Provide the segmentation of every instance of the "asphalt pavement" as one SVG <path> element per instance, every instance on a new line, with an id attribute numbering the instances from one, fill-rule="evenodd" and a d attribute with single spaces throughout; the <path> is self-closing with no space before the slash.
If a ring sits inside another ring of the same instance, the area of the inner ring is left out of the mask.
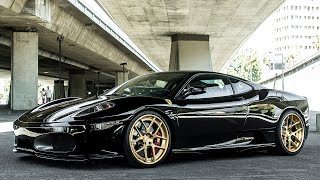
<path id="1" fill-rule="evenodd" d="M 165 162 L 155 168 L 147 169 L 138 169 L 130 167 L 124 159 L 120 158 L 109 160 L 101 160 L 89 162 L 70 162 L 47 160 L 24 154 L 16 154 L 12 152 L 14 135 L 11 131 L 6 133 L 0 133 L 0 156 L 1 160 L 0 167 L 0 179 L 21 179 L 25 180 L 44 179 L 137 179 L 182 179 L 186 180 L 191 179 L 226 179 L 230 180 L 245 179 L 296 179 L 309 179 L 311 180 L 320 179 L 320 158 L 319 154 L 320 150 L 320 133 L 311 132 L 309 138 L 301 152 L 295 156 L 277 156 L 269 154 L 265 151 L 231 152 L 214 152 L 206 155 L 190 154 L 178 154 L 171 157 Z"/>
<path id="2" fill-rule="evenodd" d="M 170 157 L 167 161 L 156 167 L 151 169 L 138 169 L 130 167 L 124 158 L 120 158 L 108 160 L 102 160 L 87 162 L 70 162 L 47 160 L 24 154 L 16 154 L 12 152 L 14 140 L 14 136 L 12 132 L 1 131 L 2 126 L 4 130 L 6 124 L 11 128 L 11 123 L 25 111 L 13 111 L 0 109 L 0 180 L 5 179 L 21 179 L 25 180 L 32 179 L 121 179 L 217 179 L 226 179 L 230 180 L 239 179 L 308 179 L 313 180 L 320 179 L 320 133 L 311 132 L 301 152 L 295 156 L 279 156 L 271 155 L 266 151 L 227 152 L 223 151 L 217 151 L 206 154 L 176 154 Z M 315 115 L 317 112 L 312 111 L 310 119 L 311 131 L 315 131 Z"/>

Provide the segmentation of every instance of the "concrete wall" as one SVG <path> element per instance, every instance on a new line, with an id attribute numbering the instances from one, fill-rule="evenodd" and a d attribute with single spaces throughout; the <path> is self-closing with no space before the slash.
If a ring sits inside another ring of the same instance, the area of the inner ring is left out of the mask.
<path id="1" fill-rule="evenodd" d="M 300 95 L 307 97 L 309 102 L 310 110 L 316 111 L 320 111 L 320 61 L 320 57 L 318 57 L 314 60 L 318 62 L 316 62 L 303 68 L 295 73 L 287 74 L 286 75 L 284 79 L 284 90 L 287 91 Z M 276 81 L 276 85 L 275 88 L 278 89 L 282 89 L 281 77 Z M 274 84 L 274 81 L 271 82 L 263 83 L 262 84 L 269 88 L 273 88 Z"/>

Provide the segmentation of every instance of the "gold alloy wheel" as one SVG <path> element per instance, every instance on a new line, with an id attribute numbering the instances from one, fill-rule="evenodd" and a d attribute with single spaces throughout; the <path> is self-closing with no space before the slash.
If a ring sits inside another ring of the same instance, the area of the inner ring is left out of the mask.
<path id="1" fill-rule="evenodd" d="M 133 125 L 130 131 L 129 137 L 130 143 L 130 148 L 132 152 L 136 159 L 145 164 L 154 164 L 160 161 L 166 153 L 168 149 L 169 141 L 169 133 L 167 127 L 165 123 L 162 119 L 157 116 L 150 114 L 146 115 L 142 115 Z"/>
<path id="2" fill-rule="evenodd" d="M 287 150 L 292 153 L 297 152 L 301 147 L 303 143 L 304 139 L 304 123 L 302 119 L 298 116 L 295 114 L 288 114 L 282 123 L 281 133 L 282 137 L 282 142 L 283 144 L 286 149 Z"/>

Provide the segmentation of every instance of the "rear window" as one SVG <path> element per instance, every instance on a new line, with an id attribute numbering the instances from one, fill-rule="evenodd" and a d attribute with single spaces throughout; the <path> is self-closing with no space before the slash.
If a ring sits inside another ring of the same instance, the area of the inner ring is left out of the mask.
<path id="1" fill-rule="evenodd" d="M 241 81 L 236 79 L 230 78 L 231 81 L 235 92 L 235 94 L 241 94 L 251 91 L 253 88 L 249 85 Z"/>

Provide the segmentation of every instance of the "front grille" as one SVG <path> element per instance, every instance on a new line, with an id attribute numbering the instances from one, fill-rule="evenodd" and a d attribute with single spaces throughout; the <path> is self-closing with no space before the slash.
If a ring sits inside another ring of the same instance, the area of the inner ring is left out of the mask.
<path id="1" fill-rule="evenodd" d="M 76 147 L 76 143 L 74 137 L 71 135 L 67 133 L 50 133 L 37 137 L 34 141 L 34 145 L 35 149 L 39 151 L 50 152 L 59 152 L 63 153 L 70 152 L 74 151 Z"/>
<path id="2" fill-rule="evenodd" d="M 73 151 L 76 145 L 73 136 L 72 136 L 68 134 L 58 134 L 53 136 L 52 135 L 52 140 L 53 150 L 56 151 Z"/>

